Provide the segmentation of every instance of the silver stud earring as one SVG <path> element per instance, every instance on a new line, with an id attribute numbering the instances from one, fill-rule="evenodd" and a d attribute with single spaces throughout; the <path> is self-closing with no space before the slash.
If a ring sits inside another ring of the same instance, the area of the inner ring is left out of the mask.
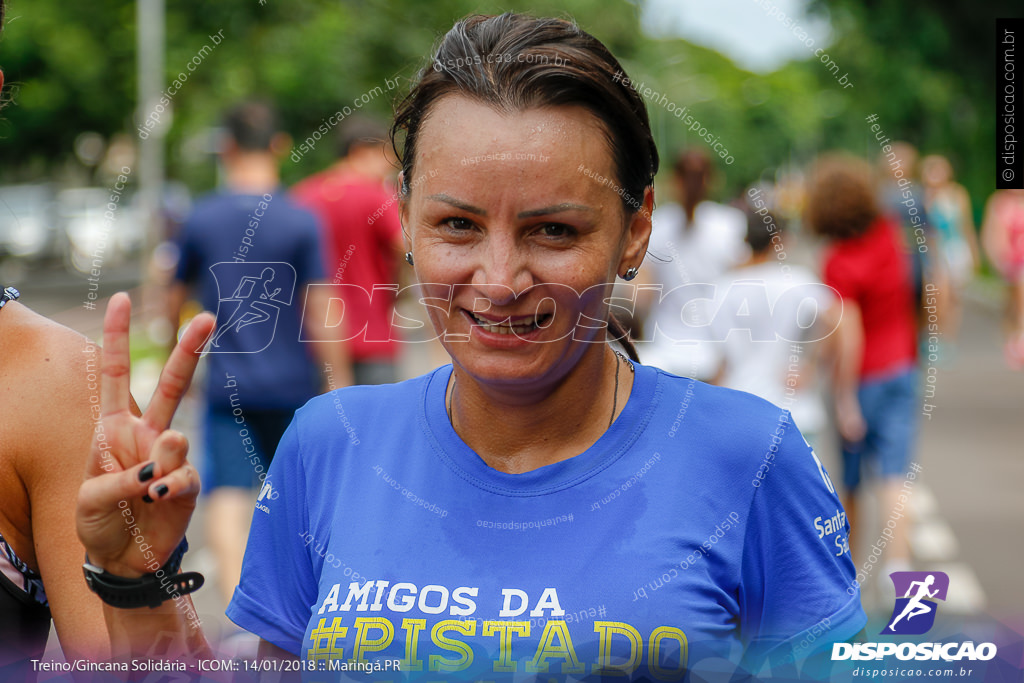
<path id="1" fill-rule="evenodd" d="M 630 281 L 634 279 L 638 274 L 638 267 L 630 267 L 622 277 L 626 281 Z"/>
<path id="2" fill-rule="evenodd" d="M 413 255 L 411 251 L 405 253 L 405 259 L 410 266 L 414 265 Z"/>

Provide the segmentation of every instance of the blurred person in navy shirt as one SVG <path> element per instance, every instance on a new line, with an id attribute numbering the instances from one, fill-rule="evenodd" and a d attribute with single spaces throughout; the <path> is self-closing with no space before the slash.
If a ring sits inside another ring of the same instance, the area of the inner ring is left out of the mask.
<path id="1" fill-rule="evenodd" d="M 203 490 L 207 497 L 207 536 L 218 565 L 219 588 L 228 599 L 238 580 L 256 489 L 262 485 L 277 445 L 295 410 L 319 392 L 323 381 L 316 360 L 324 361 L 330 385 L 349 384 L 350 369 L 345 346 L 330 335 L 331 328 L 324 326 L 327 304 L 326 287 L 306 287 L 324 280 L 319 226 L 315 216 L 293 203 L 279 181 L 278 158 L 288 148 L 288 137 L 279 131 L 275 109 L 263 102 L 246 102 L 233 107 L 223 119 L 226 133 L 221 155 L 227 186 L 200 199 L 185 222 L 179 236 L 180 255 L 170 296 L 169 317 L 177 329 L 183 305 L 190 294 L 207 310 L 217 311 L 217 329 L 206 350 L 208 363 L 205 387 Z"/>

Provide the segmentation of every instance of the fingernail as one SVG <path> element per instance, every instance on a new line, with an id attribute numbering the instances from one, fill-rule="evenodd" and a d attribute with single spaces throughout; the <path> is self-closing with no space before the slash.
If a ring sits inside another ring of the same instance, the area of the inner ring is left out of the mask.
<path id="1" fill-rule="evenodd" d="M 140 482 L 145 482 L 151 479 L 154 475 L 155 463 L 151 462 L 141 469 L 138 474 L 138 478 Z"/>
<path id="2" fill-rule="evenodd" d="M 142 500 L 146 503 L 151 503 L 155 502 L 153 500 L 148 494 L 144 494 L 142 498 Z"/>
<path id="3" fill-rule="evenodd" d="M 162 484 L 157 487 L 156 491 L 157 497 L 162 497 L 169 492 L 169 486 Z"/>

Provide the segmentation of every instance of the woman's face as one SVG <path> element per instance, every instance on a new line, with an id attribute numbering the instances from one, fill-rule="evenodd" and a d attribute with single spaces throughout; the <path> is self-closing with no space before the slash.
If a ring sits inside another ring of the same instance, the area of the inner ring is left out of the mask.
<path id="1" fill-rule="evenodd" d="M 598 120 L 582 107 L 550 107 L 505 114 L 468 98 L 450 94 L 435 103 L 420 128 L 409 198 L 401 206 L 408 250 L 413 252 L 417 277 L 437 306 L 427 306 L 431 320 L 456 365 L 479 381 L 502 384 L 537 385 L 556 383 L 574 367 L 584 352 L 604 342 L 608 307 L 605 301 L 617 274 L 641 263 L 648 242 L 653 195 L 647 191 L 644 210 L 627 215 L 618 191 L 609 144 Z"/>
<path id="2" fill-rule="evenodd" d="M 945 184 L 951 180 L 952 172 L 951 166 L 945 158 L 937 156 L 928 156 L 922 163 L 922 179 L 927 184 L 936 186 Z"/>

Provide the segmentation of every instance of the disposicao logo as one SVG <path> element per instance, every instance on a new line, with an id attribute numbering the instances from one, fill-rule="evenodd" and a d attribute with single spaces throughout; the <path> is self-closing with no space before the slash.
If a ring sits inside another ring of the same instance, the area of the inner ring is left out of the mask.
<path id="1" fill-rule="evenodd" d="M 889 575 L 896 589 L 896 598 L 889 624 L 882 630 L 880 634 L 917 635 L 925 634 L 933 626 L 938 606 L 936 600 L 945 601 L 949 585 L 949 578 L 945 573 L 936 571 L 926 572 L 895 572 Z"/>
<path id="2" fill-rule="evenodd" d="M 945 601 L 949 585 L 949 578 L 945 573 L 937 571 L 919 572 L 895 572 L 889 575 L 896 589 L 895 605 L 886 627 L 881 631 L 881 635 L 921 635 L 930 630 L 934 624 L 938 606 L 937 600 Z M 879 660 L 894 654 L 899 660 L 942 660 L 947 661 L 968 660 L 972 661 L 993 659 L 998 652 L 994 643 L 942 642 L 909 643 L 881 642 L 847 643 L 834 643 L 831 660 Z"/>

